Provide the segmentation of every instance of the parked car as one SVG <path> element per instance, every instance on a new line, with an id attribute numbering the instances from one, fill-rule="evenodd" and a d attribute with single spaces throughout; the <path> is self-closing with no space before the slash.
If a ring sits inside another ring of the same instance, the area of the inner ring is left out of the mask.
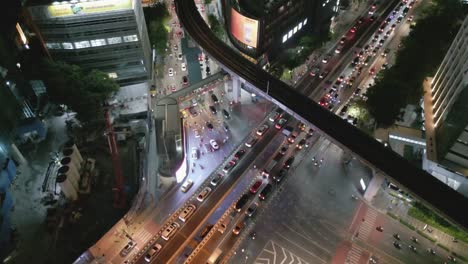
<path id="1" fill-rule="evenodd" d="M 216 140 L 212 139 L 210 140 L 210 144 L 214 150 L 218 150 L 219 148 L 219 146 Z"/>

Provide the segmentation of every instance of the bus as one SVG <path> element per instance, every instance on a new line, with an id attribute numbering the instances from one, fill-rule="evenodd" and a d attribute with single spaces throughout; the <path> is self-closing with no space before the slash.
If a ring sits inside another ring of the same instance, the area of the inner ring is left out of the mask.
<path id="1" fill-rule="evenodd" d="M 218 248 L 214 251 L 214 252 L 209 258 L 206 263 L 207 264 L 214 264 L 219 263 L 220 257 L 222 253 L 222 250 Z"/>

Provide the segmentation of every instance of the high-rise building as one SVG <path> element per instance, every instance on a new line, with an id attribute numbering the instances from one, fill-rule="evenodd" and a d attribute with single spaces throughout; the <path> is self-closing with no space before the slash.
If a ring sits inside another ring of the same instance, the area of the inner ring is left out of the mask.
<path id="1" fill-rule="evenodd" d="M 223 9 L 227 27 L 227 31 L 232 43 L 243 53 L 255 59 L 272 60 L 278 55 L 280 50 L 298 43 L 294 41 L 305 34 L 318 34 L 322 32 L 328 32 L 331 19 L 339 1 L 327 0 L 322 1 L 302 0 L 267 0 L 263 1 L 241 0 L 226 0 Z"/>
<path id="2" fill-rule="evenodd" d="M 65 61 L 70 64 L 75 64 L 88 69 L 97 69 L 107 73 L 111 78 L 115 78 L 120 85 L 129 85 L 143 82 L 149 79 L 151 71 L 151 49 L 142 8 L 140 0 L 87 0 L 54 2 L 49 0 L 31 0 L 27 9 L 31 19 L 37 29 L 39 37 L 53 59 Z"/>
<path id="3" fill-rule="evenodd" d="M 468 176 L 468 66 L 468 15 L 464 21 L 435 75 L 432 79 L 427 81 L 425 85 L 424 107 L 425 113 L 425 123 L 427 134 L 427 152 L 428 162 L 425 167 L 428 170 L 433 174 L 442 175 L 442 169 L 446 170 L 453 174 Z"/>

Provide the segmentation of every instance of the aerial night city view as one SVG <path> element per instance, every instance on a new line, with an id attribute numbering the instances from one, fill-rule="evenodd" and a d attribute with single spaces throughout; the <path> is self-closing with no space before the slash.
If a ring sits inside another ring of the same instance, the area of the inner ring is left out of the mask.
<path id="1" fill-rule="evenodd" d="M 468 0 L 31 0 L 3 0 L 0 41 L 0 261 L 10 264 L 357 264 L 468 263 Z"/>

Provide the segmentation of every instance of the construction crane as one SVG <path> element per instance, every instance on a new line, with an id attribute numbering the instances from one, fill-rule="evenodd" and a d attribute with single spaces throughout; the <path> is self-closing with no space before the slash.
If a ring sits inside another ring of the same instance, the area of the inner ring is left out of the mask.
<path id="1" fill-rule="evenodd" d="M 126 198 L 124 188 L 124 182 L 122 169 L 120 157 L 118 148 L 116 140 L 116 135 L 114 130 L 112 124 L 110 116 L 109 109 L 105 109 L 105 119 L 107 131 L 106 136 L 107 134 L 108 143 L 113 165 L 114 172 L 115 178 L 115 184 L 112 190 L 114 194 L 114 208 L 124 208 L 126 204 Z"/>

